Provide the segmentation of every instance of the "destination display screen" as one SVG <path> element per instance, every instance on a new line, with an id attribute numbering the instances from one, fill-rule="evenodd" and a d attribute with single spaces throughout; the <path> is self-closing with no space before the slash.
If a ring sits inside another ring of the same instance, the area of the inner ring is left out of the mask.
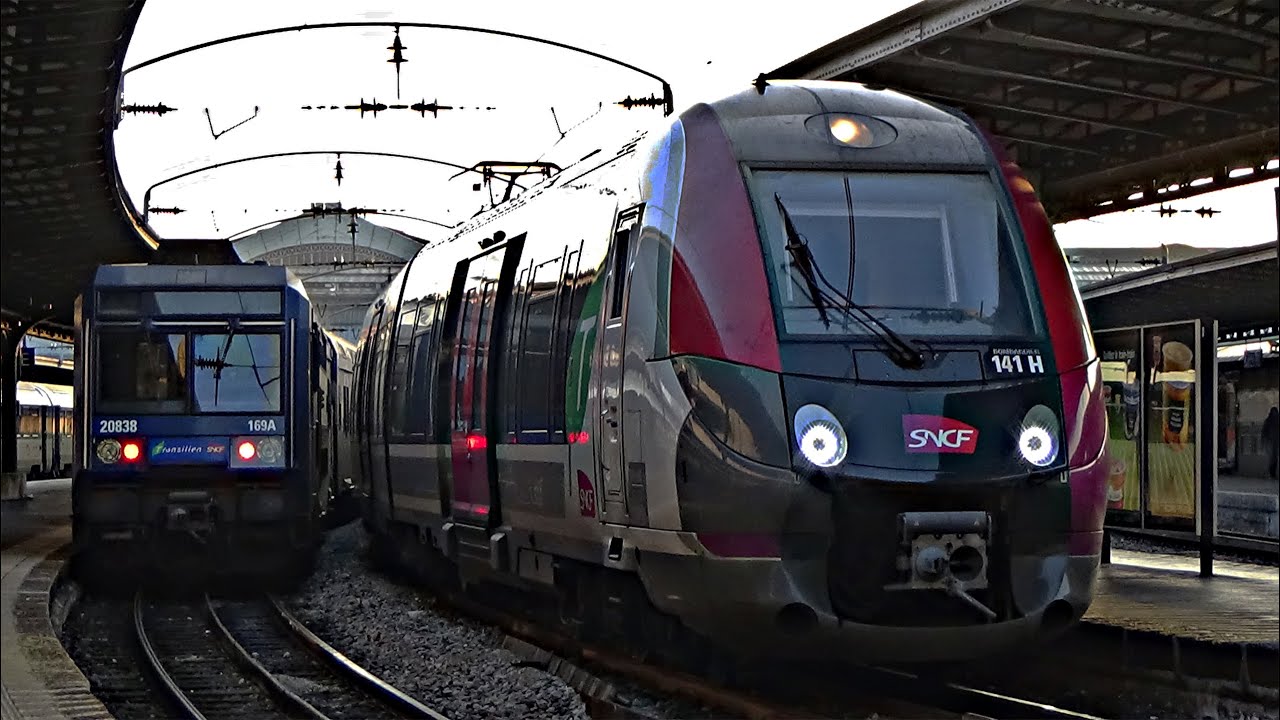
<path id="1" fill-rule="evenodd" d="M 282 312 L 282 294 L 278 291 L 246 291 L 220 290 L 216 291 L 126 290 L 100 291 L 98 301 L 98 315 L 114 317 L 165 316 L 279 316 Z"/>

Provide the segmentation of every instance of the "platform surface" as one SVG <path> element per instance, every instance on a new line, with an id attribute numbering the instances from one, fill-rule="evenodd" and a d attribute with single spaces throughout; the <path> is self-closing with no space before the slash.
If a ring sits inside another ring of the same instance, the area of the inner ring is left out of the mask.
<path id="1" fill-rule="evenodd" d="M 1229 644 L 1246 644 L 1277 648 L 1280 642 L 1280 568 L 1214 560 L 1214 577 L 1200 578 L 1198 558 L 1168 554 L 1113 550 L 1111 564 L 1101 566 L 1098 592 L 1083 622 L 1157 633 L 1175 637 Z"/>
<path id="2" fill-rule="evenodd" d="M 0 503 L 0 548 L 8 548 L 24 541 L 56 525 L 69 523 L 71 510 L 71 479 L 29 481 L 25 489 L 29 499 L 19 500 L 8 500 Z"/>
<path id="3" fill-rule="evenodd" d="M 31 500 L 17 504 L 6 503 L 3 516 L 3 547 L 0 551 L 0 717 L 4 720 L 36 720 L 71 718 L 85 720 L 110 718 L 108 711 L 91 693 L 89 683 L 65 651 L 52 626 L 49 615 L 50 591 L 65 559 L 65 550 L 71 539 L 69 516 L 69 482 L 43 481 Z"/>

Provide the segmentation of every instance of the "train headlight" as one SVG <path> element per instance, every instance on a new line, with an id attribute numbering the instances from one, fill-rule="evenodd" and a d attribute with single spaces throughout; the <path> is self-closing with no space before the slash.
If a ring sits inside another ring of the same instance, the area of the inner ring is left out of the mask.
<path id="1" fill-rule="evenodd" d="M 831 119 L 829 124 L 829 128 L 833 137 L 841 143 L 852 144 L 862 135 L 868 132 L 865 125 L 850 118 L 838 116 Z"/>
<path id="2" fill-rule="evenodd" d="M 119 441 L 112 438 L 107 438 L 99 441 L 96 446 L 95 451 L 97 457 L 102 463 L 110 465 L 118 462 L 121 456 L 121 445 Z"/>
<path id="3" fill-rule="evenodd" d="M 230 438 L 229 445 L 230 453 L 227 459 L 228 467 L 241 469 L 250 468 L 281 468 L 285 466 L 285 438 L 278 436 L 265 436 L 255 435 L 234 437 Z"/>
<path id="4" fill-rule="evenodd" d="M 265 437 L 257 443 L 257 453 L 263 462 L 269 464 L 275 464 L 280 460 L 283 454 L 283 442 L 281 438 L 275 437 Z"/>
<path id="5" fill-rule="evenodd" d="M 888 123 L 875 117 L 850 113 L 823 113 L 809 117 L 805 122 L 806 130 L 828 142 L 845 148 L 876 148 L 893 142 L 897 136 L 896 130 Z"/>
<path id="6" fill-rule="evenodd" d="M 1053 412 L 1043 405 L 1037 405 L 1030 410 L 1022 423 L 1018 432 L 1017 444 L 1020 455 L 1026 462 L 1037 467 L 1046 467 L 1054 463 L 1059 453 L 1059 422 Z"/>
<path id="7" fill-rule="evenodd" d="M 831 412 L 819 405 L 810 404 L 802 407 L 797 411 L 794 420 L 795 437 L 801 453 L 810 463 L 820 467 L 833 467 L 843 461 L 846 456 L 848 448 L 848 439 L 843 427 Z"/>

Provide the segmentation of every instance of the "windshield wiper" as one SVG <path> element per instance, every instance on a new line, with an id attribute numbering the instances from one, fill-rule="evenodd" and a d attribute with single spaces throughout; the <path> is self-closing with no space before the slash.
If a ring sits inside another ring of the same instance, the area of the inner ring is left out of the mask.
<path id="1" fill-rule="evenodd" d="M 796 228 L 779 195 L 775 193 L 775 200 L 783 218 L 787 237 L 786 247 L 794 264 L 806 281 L 813 301 L 827 327 L 829 327 L 825 306 L 829 304 L 856 321 L 881 342 L 875 347 L 898 366 L 909 369 L 918 369 L 924 366 L 924 355 L 907 341 L 871 313 L 829 282 L 814 262 L 812 253 Z M 814 274 L 830 289 L 830 293 L 818 286 Z M 832 302 L 837 297 L 839 302 Z"/>
<path id="2" fill-rule="evenodd" d="M 775 200 L 785 225 L 787 240 L 786 248 L 791 257 L 792 262 L 799 271 L 807 286 L 810 299 L 820 316 L 826 328 L 831 326 L 822 292 L 815 279 L 812 255 L 801 239 L 797 230 L 779 195 L 775 193 Z"/>

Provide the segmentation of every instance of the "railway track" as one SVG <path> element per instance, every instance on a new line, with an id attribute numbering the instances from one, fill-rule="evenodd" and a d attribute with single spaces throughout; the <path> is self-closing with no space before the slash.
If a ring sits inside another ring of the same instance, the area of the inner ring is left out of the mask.
<path id="1" fill-rule="evenodd" d="M 243 600 L 215 600 L 206 595 L 201 601 L 161 602 L 150 600 L 140 590 L 133 602 L 133 622 L 136 638 L 150 672 L 176 709 L 192 720 L 263 718 L 310 718 L 314 720 L 339 720 L 373 718 L 425 718 L 439 720 L 447 719 L 363 670 L 312 634 L 272 597 Z"/>
<path id="2" fill-rule="evenodd" d="M 851 713 L 872 716 L 927 719 L 958 718 L 965 720 L 1098 720 L 1096 716 L 1006 694 L 881 667 L 851 666 L 843 670 L 794 673 L 775 665 L 767 673 L 768 680 L 743 678 L 734 688 L 709 679 L 639 661 L 621 653 L 573 639 L 452 592 L 437 596 L 456 612 L 497 627 L 509 636 L 503 647 L 517 655 L 558 675 L 583 696 L 594 717 L 648 718 L 646 711 L 631 709 L 602 673 L 612 673 L 656 692 L 679 696 L 748 720 L 793 720 L 801 718 L 846 717 Z"/>

